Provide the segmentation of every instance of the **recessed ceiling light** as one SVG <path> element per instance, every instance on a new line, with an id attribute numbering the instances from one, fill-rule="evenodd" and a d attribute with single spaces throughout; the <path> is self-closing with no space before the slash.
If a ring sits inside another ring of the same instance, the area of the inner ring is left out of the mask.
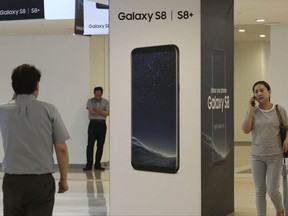
<path id="1" fill-rule="evenodd" d="M 240 29 L 237 31 L 241 32 L 245 32 L 247 30 L 243 29 Z"/>
<path id="2" fill-rule="evenodd" d="M 263 34 L 262 34 L 258 36 L 262 37 L 260 38 L 265 38 L 267 36 Z"/>
<path id="3" fill-rule="evenodd" d="M 265 19 L 256 19 L 256 22 L 265 22 Z"/>

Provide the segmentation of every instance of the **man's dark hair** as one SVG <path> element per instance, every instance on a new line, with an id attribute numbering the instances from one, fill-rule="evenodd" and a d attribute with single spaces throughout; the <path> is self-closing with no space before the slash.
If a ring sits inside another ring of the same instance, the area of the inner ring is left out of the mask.
<path id="1" fill-rule="evenodd" d="M 40 80 L 41 76 L 41 72 L 34 66 L 27 64 L 22 64 L 14 69 L 12 73 L 11 80 L 12 78 L 12 86 L 14 91 L 17 95 L 24 94 L 32 94 L 37 88 L 37 84 Z"/>
<path id="2" fill-rule="evenodd" d="M 103 88 L 101 87 L 95 87 L 94 89 L 94 93 L 97 91 L 101 91 L 101 94 L 103 94 Z"/>

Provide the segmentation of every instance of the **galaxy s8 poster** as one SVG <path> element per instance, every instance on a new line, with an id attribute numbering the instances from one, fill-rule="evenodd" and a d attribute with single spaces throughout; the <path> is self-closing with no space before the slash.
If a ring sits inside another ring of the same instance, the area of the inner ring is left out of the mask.
<path id="1" fill-rule="evenodd" d="M 214 145 L 212 155 L 212 160 L 214 165 L 218 165 L 225 161 L 227 155 L 230 151 L 229 145 L 227 144 L 226 131 L 227 124 L 226 123 L 226 109 L 228 105 L 228 99 L 226 95 L 227 91 L 226 82 L 226 57 L 223 49 L 213 49 L 212 56 L 212 81 L 211 85 L 213 90 L 211 92 L 213 96 L 211 100 L 212 114 L 212 138 Z"/>
<path id="2" fill-rule="evenodd" d="M 131 162 L 134 169 L 140 170 L 173 173 L 177 172 L 179 168 L 179 90 L 178 84 L 179 70 L 179 51 L 177 46 L 173 45 L 162 45 L 160 46 L 145 47 L 135 48 L 131 53 L 132 96 L 131 94 L 132 113 Z"/>

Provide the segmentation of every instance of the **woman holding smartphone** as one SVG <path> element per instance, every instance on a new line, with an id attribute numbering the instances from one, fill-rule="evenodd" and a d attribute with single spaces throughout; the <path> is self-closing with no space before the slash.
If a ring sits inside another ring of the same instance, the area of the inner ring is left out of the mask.
<path id="1" fill-rule="evenodd" d="M 252 173 L 254 181 L 256 197 L 257 215 L 260 216 L 266 216 L 266 191 L 267 191 L 276 210 L 276 216 L 284 216 L 284 211 L 281 193 L 279 190 L 279 186 L 281 175 L 283 156 L 283 151 L 288 151 L 288 139 L 285 139 L 283 146 L 281 142 L 279 126 L 280 125 L 274 104 L 270 102 L 271 90 L 270 85 L 264 81 L 259 81 L 254 84 L 252 89 L 253 93 L 253 97 L 250 98 L 249 102 L 249 106 L 242 128 L 245 134 L 252 133 L 251 164 Z M 279 111 L 282 117 L 283 125 L 288 126 L 286 110 L 282 106 L 278 105 Z M 256 100 L 260 104 L 256 106 Z"/>

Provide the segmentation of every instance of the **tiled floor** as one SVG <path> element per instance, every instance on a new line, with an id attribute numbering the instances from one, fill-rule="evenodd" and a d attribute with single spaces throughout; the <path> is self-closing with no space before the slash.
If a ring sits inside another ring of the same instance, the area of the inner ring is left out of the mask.
<path id="1" fill-rule="evenodd" d="M 63 194 L 56 194 L 56 200 L 54 210 L 54 216 L 96 216 L 109 215 L 109 170 L 102 172 L 98 171 L 84 172 L 79 168 L 70 169 L 69 178 L 69 182 L 70 190 Z M 245 143 L 244 144 L 238 143 L 235 146 L 235 212 L 229 216 L 251 216 L 256 215 L 255 200 L 253 181 L 251 174 L 249 158 L 250 148 L 249 144 Z M 276 215 L 273 207 L 268 196 L 267 199 L 267 216 Z M 3 216 L 2 209 L 2 200 L 3 196 L 0 191 L 0 216 Z M 2 185 L 2 181 L 3 173 L 0 172 L 0 185 Z M 56 181 L 59 179 L 59 173 L 54 174 Z"/>
<path id="2" fill-rule="evenodd" d="M 54 213 L 53 216 L 104 216 L 109 215 L 109 170 L 103 172 L 97 171 L 82 172 L 82 169 L 70 169 L 69 178 L 69 191 L 63 194 L 56 194 L 55 199 Z M 0 216 L 3 216 L 2 205 L 3 194 L 0 192 Z M 54 176 L 57 183 L 59 179 L 59 173 L 55 173 Z M 0 183 L 2 186 L 2 181 L 3 173 L 0 173 Z"/>

